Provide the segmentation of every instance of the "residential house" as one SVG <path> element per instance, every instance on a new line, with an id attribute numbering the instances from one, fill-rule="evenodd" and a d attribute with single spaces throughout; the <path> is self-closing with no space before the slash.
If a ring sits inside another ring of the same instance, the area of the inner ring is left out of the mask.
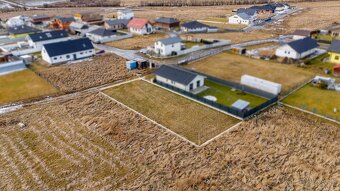
<path id="1" fill-rule="evenodd" d="M 129 22 L 129 20 L 127 19 L 116 19 L 114 20 L 109 20 L 105 21 L 104 26 L 107 30 L 115 30 L 127 28 L 127 26 Z"/>
<path id="2" fill-rule="evenodd" d="M 160 82 L 180 89 L 189 92 L 194 90 L 200 87 L 204 86 L 204 81 L 206 77 L 187 70 L 177 66 L 169 65 L 162 65 L 160 68 L 155 71 L 156 78 L 156 82 Z"/>
<path id="3" fill-rule="evenodd" d="M 64 63 L 69 61 L 87 58 L 92 56 L 95 55 L 95 50 L 91 41 L 87 38 L 82 38 L 78 39 L 60 42 L 47 44 L 43 45 L 42 52 L 41 50 L 42 59 L 48 63 L 51 64 L 57 64 Z"/>
<path id="4" fill-rule="evenodd" d="M 121 10 L 118 10 L 117 13 L 117 19 L 125 19 L 130 20 L 134 18 L 134 14 L 132 10 L 130 9 L 125 9 Z"/>
<path id="5" fill-rule="evenodd" d="M 97 29 L 96 29 L 87 33 L 86 32 L 86 37 L 87 37 L 93 41 L 91 42 L 98 43 L 102 43 L 119 40 L 126 38 L 132 37 L 124 33 L 118 32 L 114 30 L 108 30 L 103 28 L 99 28 Z"/>
<path id="6" fill-rule="evenodd" d="M 291 34 L 293 35 L 293 39 L 296 40 L 302 39 L 307 37 L 311 37 L 311 31 L 307 30 L 296 30 Z"/>
<path id="7" fill-rule="evenodd" d="M 335 65 L 333 68 L 333 74 L 334 76 L 338 76 L 339 78 L 340 74 L 340 65 Z"/>
<path id="8" fill-rule="evenodd" d="M 52 18 L 46 15 L 33 15 L 31 18 L 31 23 L 37 25 L 37 24 L 41 24 L 48 23 L 51 19 Z"/>
<path id="9" fill-rule="evenodd" d="M 41 33 L 29 34 L 26 38 L 26 39 L 28 42 L 29 46 L 41 51 L 42 48 L 44 44 L 54 43 L 64 41 L 70 40 L 70 38 L 66 31 L 64 30 L 55 30 L 57 31 L 39 32 Z"/>
<path id="10" fill-rule="evenodd" d="M 296 40 L 281 46 L 276 50 L 275 55 L 279 57 L 284 57 L 294 59 L 301 59 L 313 54 L 317 51 L 318 46 L 319 46 L 315 40 L 310 38 L 311 37 L 307 37 L 302 39 Z"/>
<path id="11" fill-rule="evenodd" d="M 154 50 L 156 54 L 163 56 L 176 55 L 181 51 L 182 47 L 182 42 L 181 44 L 182 39 L 178 37 L 171 37 L 169 38 L 163 39 L 156 42 L 155 42 L 154 46 Z"/>
<path id="12" fill-rule="evenodd" d="M 88 32 L 87 29 L 89 29 L 89 25 L 85 24 L 86 23 L 76 22 L 72 22 L 69 26 L 70 33 L 73 34 L 82 36 L 85 35 L 84 31 Z"/>
<path id="13" fill-rule="evenodd" d="M 153 32 L 153 28 L 149 20 L 140 18 L 133 18 L 130 22 L 129 20 L 128 27 L 129 31 L 133 33 L 143 35 L 147 34 L 151 34 Z"/>
<path id="14" fill-rule="evenodd" d="M 179 20 L 178 20 L 174 18 L 163 17 L 159 17 L 155 19 L 154 27 L 155 26 L 161 28 L 161 29 L 170 30 L 177 28 L 181 27 L 180 26 L 180 24 Z"/>
<path id="15" fill-rule="evenodd" d="M 329 58 L 329 60 L 331 63 L 340 64 L 340 40 L 333 40 L 328 50 Z"/>
<path id="16" fill-rule="evenodd" d="M 331 36 L 334 37 L 340 37 L 340 28 L 334 28 L 336 29 L 332 29 L 330 32 Z"/>
<path id="17" fill-rule="evenodd" d="M 30 20 L 29 17 L 25 16 L 20 16 L 22 15 L 14 17 L 8 19 L 6 23 L 6 26 L 10 28 L 18 27 L 24 25 L 26 25 L 29 21 Z"/>
<path id="18" fill-rule="evenodd" d="M 36 33 L 41 31 L 42 30 L 25 25 L 21 25 L 23 26 L 11 27 L 7 28 L 8 32 L 11 37 L 24 37 L 28 35 L 29 34 L 31 34 Z"/>
<path id="19" fill-rule="evenodd" d="M 219 28 L 207 25 L 204 24 L 196 21 L 190 21 L 192 22 L 188 22 L 181 25 L 181 30 L 184 32 L 194 33 L 205 32 L 217 32 Z"/>
<path id="20" fill-rule="evenodd" d="M 65 30 L 67 30 L 68 32 L 70 24 L 76 20 L 72 17 L 56 17 L 55 20 L 54 26 L 57 28 Z"/>
<path id="21" fill-rule="evenodd" d="M 255 19 L 255 17 L 253 16 L 251 16 L 243 12 L 242 12 L 240 13 L 239 13 L 229 17 L 229 23 L 232 24 L 241 24 L 248 25 L 253 23 Z"/>
<path id="22" fill-rule="evenodd" d="M 83 22 L 85 22 L 91 24 L 102 24 L 103 22 L 103 16 L 97 13 L 91 12 L 79 12 L 81 13 L 76 13 L 74 16 L 74 18 Z"/>

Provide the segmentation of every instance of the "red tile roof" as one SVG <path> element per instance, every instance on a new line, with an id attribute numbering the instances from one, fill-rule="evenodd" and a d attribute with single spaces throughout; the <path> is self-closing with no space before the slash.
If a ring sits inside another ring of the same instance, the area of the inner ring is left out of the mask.
<path id="1" fill-rule="evenodd" d="M 336 65 L 333 67 L 334 73 L 339 73 L 340 75 L 340 64 L 338 65 Z"/>
<path id="2" fill-rule="evenodd" d="M 128 27 L 131 28 L 141 29 L 142 28 L 148 23 L 150 22 L 146 19 L 137 18 L 133 18 L 128 24 Z"/>

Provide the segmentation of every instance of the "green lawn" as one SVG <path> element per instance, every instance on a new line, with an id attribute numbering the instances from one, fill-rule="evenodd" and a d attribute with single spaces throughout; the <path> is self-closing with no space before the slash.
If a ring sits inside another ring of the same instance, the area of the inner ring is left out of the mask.
<path id="1" fill-rule="evenodd" d="M 340 93 L 335 91 L 328 90 L 324 90 L 317 87 L 315 87 L 310 84 L 308 84 L 296 92 L 292 94 L 283 100 L 283 104 L 284 103 L 306 110 L 340 121 Z M 338 111 L 337 113 L 333 112 L 333 111 L 335 107 Z"/>
<path id="2" fill-rule="evenodd" d="M 0 77 L 0 104 L 5 104 L 15 102 L 32 98 L 36 98 L 38 97 L 45 96 L 57 93 L 57 89 L 56 89 L 46 81 L 40 77 L 30 70 L 28 69 L 1 76 Z"/>
<path id="3" fill-rule="evenodd" d="M 186 49 L 189 49 L 193 47 L 194 46 L 202 46 L 206 44 L 199 42 L 195 42 L 185 41 L 183 42 L 185 45 Z"/>
<path id="4" fill-rule="evenodd" d="M 250 107 L 255 107 L 267 101 L 265 98 L 259 97 L 258 96 L 246 93 L 239 90 L 235 90 L 233 91 L 231 87 L 226 86 L 209 80 L 205 80 L 205 85 L 209 87 L 209 89 L 197 95 L 204 97 L 209 95 L 213 96 L 217 98 L 217 103 L 219 103 L 226 106 L 230 106 L 239 99 L 250 102 Z"/>
<path id="5" fill-rule="evenodd" d="M 340 77 L 333 76 L 333 68 L 335 64 L 325 61 L 323 60 L 327 60 L 328 56 L 329 58 L 328 52 L 310 60 L 306 61 L 307 66 L 307 69 L 316 74 L 329 77 L 335 78 L 340 81 Z M 325 69 L 329 69 L 331 72 L 329 75 L 325 74 L 324 71 Z"/>

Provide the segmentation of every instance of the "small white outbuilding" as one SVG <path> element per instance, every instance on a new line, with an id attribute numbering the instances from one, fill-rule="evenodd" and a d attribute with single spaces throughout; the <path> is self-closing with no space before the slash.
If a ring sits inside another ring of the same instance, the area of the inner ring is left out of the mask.
<path id="1" fill-rule="evenodd" d="M 247 86 L 251 87 L 255 89 L 258 89 L 262 91 L 270 93 L 276 95 L 280 94 L 282 86 L 281 84 L 276 83 L 259 78 L 253 76 L 247 75 L 243 75 L 241 78 L 241 84 Z"/>

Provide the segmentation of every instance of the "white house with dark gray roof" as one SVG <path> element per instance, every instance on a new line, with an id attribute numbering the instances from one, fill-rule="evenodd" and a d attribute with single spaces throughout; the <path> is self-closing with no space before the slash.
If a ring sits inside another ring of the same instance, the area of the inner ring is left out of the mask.
<path id="1" fill-rule="evenodd" d="M 218 28 L 213 26 L 211 26 L 201 23 L 197 21 L 190 21 L 192 22 L 188 22 L 181 25 L 181 30 L 184 32 L 194 33 L 207 32 L 217 32 L 218 30 Z"/>
<path id="2" fill-rule="evenodd" d="M 155 71 L 156 79 L 157 83 L 158 82 L 164 83 L 189 92 L 194 90 L 200 87 L 204 86 L 204 81 L 206 77 L 198 74 L 179 67 L 178 66 L 162 65 L 160 68 Z"/>
<path id="3" fill-rule="evenodd" d="M 26 37 L 27 43 L 28 41 L 29 46 L 40 51 L 41 51 L 43 45 L 46 44 L 64 41 L 70 40 L 70 38 L 66 31 L 64 30 L 57 30 L 55 31 L 42 32 L 40 33 L 30 34 Z"/>
<path id="4" fill-rule="evenodd" d="M 42 59 L 48 63 L 51 64 L 55 64 L 64 63 L 69 61 L 82 59 L 90 57 L 94 55 L 95 55 L 95 50 L 93 45 L 89 38 L 82 38 L 78 39 L 60 42 L 47 44 L 43 45 L 42 52 L 41 50 Z"/>
<path id="5" fill-rule="evenodd" d="M 242 13 L 239 13 L 229 17 L 228 19 L 230 24 L 241 24 L 248 25 L 253 23 L 255 19 L 255 16 L 248 15 L 248 14 L 244 12 L 240 12 Z"/>
<path id="6" fill-rule="evenodd" d="M 154 46 L 154 50 L 156 54 L 163 56 L 178 55 L 178 54 L 181 50 L 182 46 L 182 42 L 181 44 L 182 39 L 178 37 L 172 37 L 164 39 L 155 42 Z"/>
<path id="7" fill-rule="evenodd" d="M 279 57 L 284 57 L 294 59 L 301 59 L 313 54 L 317 52 L 317 49 L 319 46 L 315 40 L 310 38 L 311 37 L 307 37 L 302 39 L 296 40 L 281 46 L 276 49 L 275 55 Z"/>

